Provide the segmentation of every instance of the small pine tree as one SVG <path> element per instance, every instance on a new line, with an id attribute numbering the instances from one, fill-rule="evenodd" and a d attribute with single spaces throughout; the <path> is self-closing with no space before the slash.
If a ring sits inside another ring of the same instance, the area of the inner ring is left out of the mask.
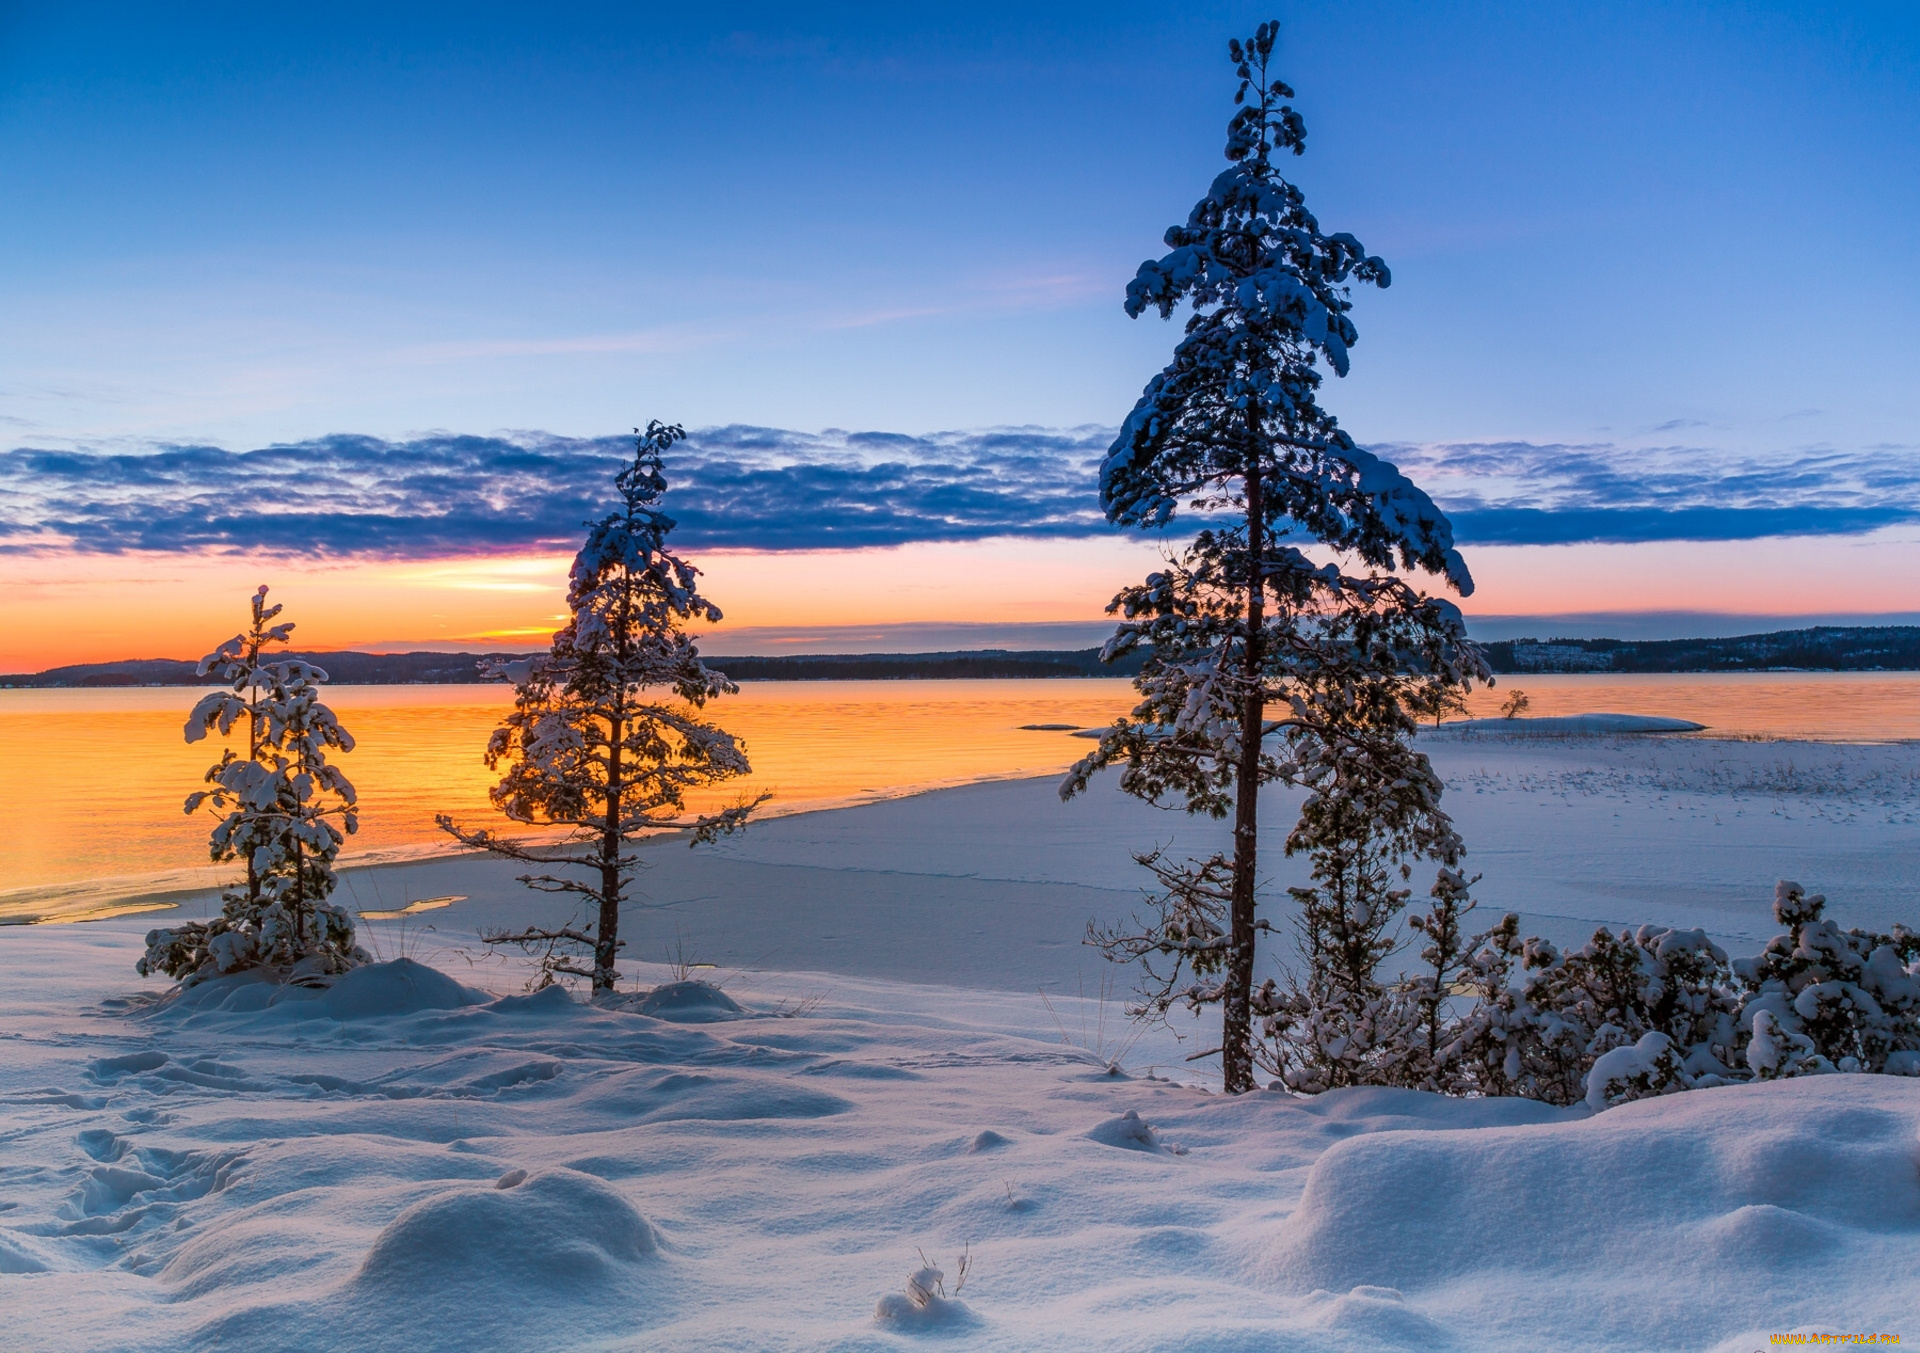
<path id="1" fill-rule="evenodd" d="M 141 975 L 163 972 L 188 984 L 251 966 L 265 966 L 287 978 L 322 982 L 369 958 L 356 943 L 352 915 L 327 901 L 338 880 L 333 865 L 346 835 L 358 830 L 355 789 L 326 753 L 351 751 L 355 742 L 318 696 L 326 671 L 298 659 L 268 660 L 267 649 L 288 642 L 293 623 L 273 623 L 284 607 L 267 604 L 264 584 L 251 598 L 251 626 L 202 659 L 197 673 L 218 676 L 226 688 L 200 699 L 185 725 L 186 742 L 195 743 L 216 732 L 224 739 L 239 725 L 246 727 L 246 756 L 227 746 L 203 779 L 212 787 L 189 795 L 184 810 L 190 815 L 205 807 L 222 814 L 209 839 L 213 862 L 244 861 L 245 882 L 225 892 L 221 917 L 148 933 L 146 954 L 136 966 Z"/>
<path id="2" fill-rule="evenodd" d="M 1524 691 L 1516 689 L 1510 693 L 1501 706 L 1501 715 L 1508 720 L 1515 720 L 1522 716 L 1531 706 L 1531 700 Z"/>
<path id="3" fill-rule="evenodd" d="M 1378 980 L 1377 967 L 1398 947 L 1383 934 L 1338 914 L 1318 927 L 1338 934 L 1362 931 L 1355 955 L 1323 965 L 1304 990 L 1297 985 L 1283 996 L 1271 980 L 1256 996 L 1256 1009 L 1263 1014 L 1261 1064 L 1276 1073 L 1291 1090 L 1314 1091 L 1345 1085 L 1378 1084 L 1437 1091 L 1456 1089 L 1451 1032 L 1470 961 L 1460 922 L 1476 906 L 1468 892 L 1474 880 L 1442 866 L 1432 887 L 1429 911 L 1408 918 L 1407 926 L 1428 941 L 1419 954 L 1423 967 L 1390 986 Z M 1357 971 L 1368 953 L 1378 953 L 1373 971 Z M 1379 936 L 1367 945 L 1368 931 Z"/>
<path id="4" fill-rule="evenodd" d="M 1425 765 L 1407 746 L 1413 713 L 1436 709 L 1439 689 L 1486 677 L 1453 606 L 1420 595 L 1389 572 L 1397 563 L 1441 573 L 1464 595 L 1472 584 L 1443 514 L 1392 466 L 1361 450 L 1317 403 L 1321 361 L 1343 376 L 1357 333 L 1348 315 L 1350 282 L 1387 286 L 1388 268 L 1348 234 L 1326 234 L 1273 162 L 1277 152 L 1303 152 L 1305 132 L 1288 87 L 1268 72 L 1278 24 L 1228 48 L 1240 82 L 1225 151 L 1230 164 L 1182 225 L 1167 231 L 1168 255 L 1142 264 L 1126 295 L 1129 315 L 1193 307 L 1172 363 L 1149 384 L 1103 463 L 1099 490 L 1108 519 L 1121 526 L 1160 529 L 1184 506 L 1213 518 L 1177 561 L 1120 594 L 1109 608 L 1125 621 L 1103 652 L 1109 659 L 1146 644 L 1152 651 L 1136 684 L 1142 700 L 1067 777 L 1063 797 L 1083 791 L 1094 771 L 1117 764 L 1127 793 L 1234 820 L 1233 854 L 1178 866 L 1154 857 L 1156 918 L 1092 937 L 1116 960 L 1154 956 L 1159 965 L 1141 1012 L 1163 1012 L 1172 1001 L 1222 1006 L 1222 1072 L 1228 1092 L 1252 1089 L 1254 989 L 1259 786 L 1281 780 L 1339 796 L 1366 783 L 1387 793 L 1374 807 L 1417 816 L 1437 809 L 1437 780 L 1359 770 Z M 1377 570 L 1364 578 L 1313 561 L 1282 538 L 1303 533 Z M 1424 826 L 1409 819 L 1385 829 L 1413 844 L 1449 835 L 1440 818 Z"/>
<path id="5" fill-rule="evenodd" d="M 1416 1013 L 1413 1037 L 1398 1074 L 1389 1081 L 1408 1087 L 1442 1091 L 1452 1088 L 1450 1035 L 1457 1016 L 1456 1003 L 1470 994 L 1471 946 L 1460 925 L 1477 906 L 1469 891 L 1480 875 L 1469 878 L 1451 869 L 1441 868 L 1429 893 L 1433 901 L 1426 913 L 1409 918 L 1409 927 L 1427 940 L 1420 956 L 1425 968 L 1408 979 L 1402 989 L 1404 998 Z"/>
<path id="6" fill-rule="evenodd" d="M 1401 947 L 1398 920 L 1409 896 L 1410 855 L 1455 864 L 1463 847 L 1440 803 L 1443 785 L 1425 757 L 1411 747 L 1413 698 L 1396 689 L 1416 682 L 1396 677 L 1392 652 L 1358 680 L 1346 675 L 1318 703 L 1339 716 L 1312 741 L 1315 758 L 1301 777 L 1310 790 L 1286 846 L 1287 854 L 1307 853 L 1314 886 L 1288 889 L 1299 907 L 1299 946 L 1305 980 L 1294 982 L 1293 1003 L 1312 1036 L 1273 1050 L 1272 1064 L 1294 1088 L 1323 1088 L 1379 1082 L 1384 1074 L 1375 1064 L 1411 1038 L 1408 1007 L 1390 994 L 1380 975 L 1381 965 Z"/>
<path id="7" fill-rule="evenodd" d="M 695 844 L 738 830 L 764 795 L 689 821 L 684 816 L 688 791 L 745 775 L 751 769 L 739 740 L 697 715 L 707 701 L 738 688 L 703 664 L 685 626 L 690 621 L 718 622 L 722 613 L 696 590 L 697 569 L 666 547 L 675 522 L 658 507 L 666 488 L 661 455 L 685 434 L 681 428 L 653 422 L 636 437 L 636 460 L 616 477 L 622 506 L 592 525 L 570 572 L 569 620 L 516 688 L 515 708 L 491 737 L 485 763 L 504 772 L 489 797 L 510 820 L 528 825 L 568 827 L 568 840 L 550 848 L 461 827 L 439 814 L 439 826 L 464 844 L 511 860 L 574 868 L 586 877 L 531 873 L 519 879 L 533 890 L 579 897 L 586 911 L 567 924 L 490 933 L 489 943 L 515 945 L 540 957 L 539 986 L 562 974 L 589 979 L 596 994 L 610 992 L 619 978 L 620 916 L 639 862 L 629 844 L 641 835 L 673 830 L 689 832 Z"/>

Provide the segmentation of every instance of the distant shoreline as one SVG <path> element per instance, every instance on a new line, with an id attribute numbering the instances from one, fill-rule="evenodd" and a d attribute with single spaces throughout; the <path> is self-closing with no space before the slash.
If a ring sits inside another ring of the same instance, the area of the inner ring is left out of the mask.
<path id="1" fill-rule="evenodd" d="M 1636 641 L 1556 638 L 1502 640 L 1480 645 L 1496 674 L 1688 674 L 1734 672 L 1896 672 L 1920 670 L 1920 626 L 1818 627 L 1715 639 Z M 1147 654 L 1139 650 L 1111 664 L 1101 663 L 1099 648 L 1072 650 L 967 650 L 894 654 L 744 655 L 707 657 L 705 662 L 738 681 L 921 680 L 1131 677 L 1140 670 Z M 333 683 L 345 685 L 478 684 L 483 662 L 529 657 L 533 655 L 421 652 L 386 654 L 341 651 L 287 654 L 325 667 Z M 38 673 L 0 674 L 0 688 L 24 689 L 210 685 L 189 659 L 142 659 L 59 667 Z"/>
<path id="2" fill-rule="evenodd" d="M 1134 654 L 1107 665 L 1100 662 L 1098 647 L 1081 650 L 982 650 L 897 654 L 735 656 L 704 656 L 706 664 L 738 681 L 1126 678 L 1140 671 L 1145 654 Z M 308 661 L 324 668 L 335 685 L 481 684 L 491 679 L 482 674 L 481 664 L 532 657 L 533 653 L 497 654 L 424 652 L 380 654 L 340 651 L 276 655 Z M 53 668 L 41 673 L 0 675 L 0 688 L 22 689 L 205 686 L 216 683 L 198 675 L 194 662 L 170 659 L 146 659 Z"/>

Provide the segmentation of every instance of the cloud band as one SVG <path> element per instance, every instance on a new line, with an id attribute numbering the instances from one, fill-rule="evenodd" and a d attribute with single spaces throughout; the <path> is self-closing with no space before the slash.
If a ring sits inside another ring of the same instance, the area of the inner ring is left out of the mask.
<path id="1" fill-rule="evenodd" d="M 571 548 L 586 520 L 605 511 L 613 475 L 631 452 L 627 437 L 577 439 L 538 434 L 482 437 L 441 434 L 396 441 L 346 434 L 240 452 L 190 445 L 115 452 L 23 448 L 0 453 L 0 552 L 261 551 L 348 557 L 421 558 Z M 738 426 L 699 430 L 675 451 L 668 504 L 686 548 L 785 550 L 860 548 L 996 537 L 1082 538 L 1110 534 L 1093 487 L 1110 428 L 1009 428 L 925 436 L 829 431 L 818 435 Z M 1905 447 L 1852 456 L 1824 453 L 1768 463 L 1733 461 L 1699 449 L 1515 443 L 1375 446 L 1433 492 L 1464 545 L 1750 539 L 1770 536 L 1855 534 L 1920 520 L 1920 478 Z"/>

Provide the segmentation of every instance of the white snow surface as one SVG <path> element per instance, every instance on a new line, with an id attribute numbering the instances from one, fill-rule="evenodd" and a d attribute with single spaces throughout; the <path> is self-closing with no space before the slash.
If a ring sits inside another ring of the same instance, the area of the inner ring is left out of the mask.
<path id="1" fill-rule="evenodd" d="M 1219 1097 L 1168 1032 L 1133 1039 L 1078 940 L 1088 916 L 1121 914 L 1138 896 L 1124 850 L 1169 839 L 1198 850 L 1219 830 L 1099 795 L 1060 808 L 1047 782 L 1012 782 L 773 822 L 714 853 L 651 846 L 650 900 L 626 928 L 639 958 L 666 958 L 676 929 L 709 970 L 624 961 L 629 993 L 609 1009 L 519 988 L 525 971 L 479 961 L 472 931 L 536 907 L 493 862 L 468 859 L 345 873 L 342 902 L 468 895 L 432 913 L 362 926 L 386 961 L 317 992 L 225 978 L 170 999 L 131 972 L 150 918 L 0 930 L 0 1308 L 6 1349 L 901 1349 L 1490 1350 L 1553 1347 L 1743 1353 L 1786 1331 L 1920 1333 L 1920 1079 L 1840 1075 L 1691 1091 L 1596 1112 L 1385 1090 Z M 1826 891 L 1842 924 L 1914 917 L 1916 749 L 1596 739 L 1520 744 L 1433 743 L 1491 902 L 1573 930 L 1708 916 L 1736 953 L 1751 952 L 1780 874 Z"/>
<path id="2" fill-rule="evenodd" d="M 1920 1307 L 1920 1083 L 1900 1077 L 1838 1076 L 1689 1092 L 1600 1112 L 1384 1090 L 1229 1098 L 1106 1065 L 1043 1027 L 1025 997 L 844 980 L 804 1014 L 789 1013 L 808 978 L 761 979 L 729 993 L 742 1010 L 716 1023 L 710 1004 L 672 1001 L 661 1017 L 581 1005 L 559 990 L 494 999 L 404 959 L 355 974 L 347 992 L 263 1002 L 261 985 L 221 978 L 179 1000 L 126 994 L 138 936 L 114 923 L 11 934 L 3 951 L 5 1165 L 0 1167 L 0 1293 L 40 1318 L 7 1331 L 17 1349 L 897 1348 L 936 1332 L 978 1348 L 1469 1349 L 1545 1347 L 1577 1330 L 1583 1348 L 1744 1349 L 1791 1329 L 1900 1330 Z M 965 1247 L 973 1259 L 964 1301 L 918 1307 L 901 1279 Z"/>

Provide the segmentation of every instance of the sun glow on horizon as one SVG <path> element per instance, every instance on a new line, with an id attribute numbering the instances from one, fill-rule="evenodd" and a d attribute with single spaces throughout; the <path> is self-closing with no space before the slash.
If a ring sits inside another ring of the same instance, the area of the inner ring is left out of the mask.
<path id="1" fill-rule="evenodd" d="M 296 624 L 295 646 L 313 651 L 463 647 L 506 650 L 541 647 L 563 621 L 569 555 L 481 556 L 424 561 L 334 560 L 261 555 L 45 553 L 10 557 L 0 598 L 0 671 L 30 672 L 67 664 L 151 657 L 196 658 L 236 630 L 253 587 L 267 581 Z M 1164 542 L 1111 537 L 1086 540 L 997 539 L 847 550 L 690 552 L 706 592 L 725 612 L 722 624 L 699 631 L 708 648 L 748 632 L 760 648 L 799 648 L 811 641 L 769 632 L 832 628 L 837 641 L 858 646 L 862 626 L 1098 623 L 1114 591 L 1160 564 Z M 1463 606 L 1469 615 L 1681 611 L 1771 615 L 1907 611 L 1917 606 L 1912 580 L 1920 575 L 1920 529 L 1894 528 L 1857 536 L 1619 545 L 1493 546 L 1465 550 L 1479 587 Z"/>

